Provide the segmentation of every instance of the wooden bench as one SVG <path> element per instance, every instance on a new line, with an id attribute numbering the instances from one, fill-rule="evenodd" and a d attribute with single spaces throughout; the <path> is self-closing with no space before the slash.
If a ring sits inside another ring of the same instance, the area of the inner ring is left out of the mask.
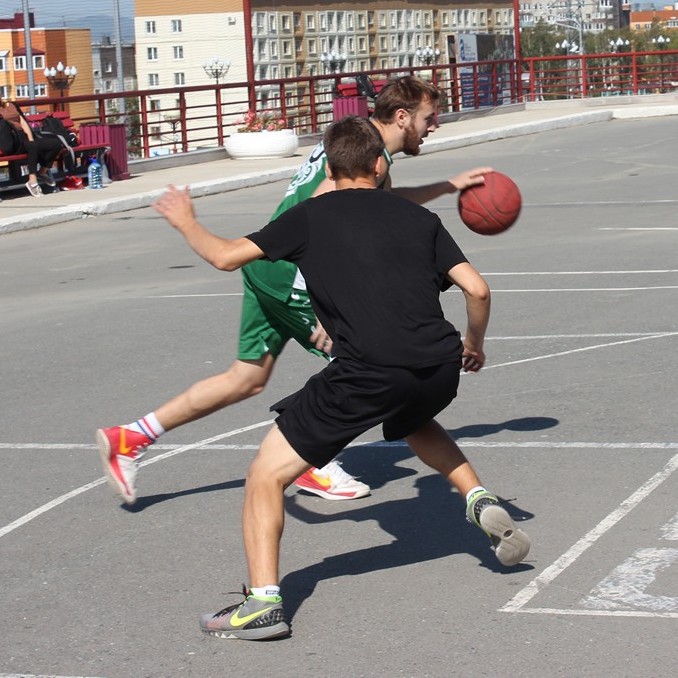
<path id="1" fill-rule="evenodd" d="M 101 144 L 81 144 L 72 147 L 75 157 L 75 166 L 72 171 L 66 172 L 65 161 L 67 150 L 63 149 L 56 161 L 58 172 L 62 177 L 56 176 L 57 181 L 68 173 L 78 175 L 86 174 L 87 168 L 85 161 L 88 156 L 94 154 L 98 156 L 108 151 L 108 146 Z M 0 187 L 4 189 L 19 187 L 26 183 L 26 177 L 23 173 L 21 162 L 27 162 L 27 157 L 26 153 L 9 155 L 4 155 L 0 151 L 0 164 L 9 164 L 9 178 L 0 181 Z M 39 128 L 43 120 L 50 115 L 61 120 L 68 131 L 76 132 L 75 125 L 67 112 L 56 111 L 52 113 L 25 114 L 26 119 L 30 125 Z"/>

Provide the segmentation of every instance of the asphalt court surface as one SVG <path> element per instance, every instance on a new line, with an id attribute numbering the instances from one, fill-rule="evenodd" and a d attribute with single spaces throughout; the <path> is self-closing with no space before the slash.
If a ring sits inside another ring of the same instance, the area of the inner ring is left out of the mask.
<path id="1" fill-rule="evenodd" d="M 226 368 L 235 354 L 241 285 L 239 275 L 218 273 L 200 262 L 163 221 L 148 209 L 0 237 L 0 297 L 2 360 L 0 551 L 0 675 L 101 676 L 217 676 L 227 672 L 288 676 L 657 676 L 673 672 L 678 612 L 678 440 L 675 433 L 677 315 L 676 118 L 594 124 L 395 161 L 394 184 L 423 184 L 474 166 L 491 165 L 515 178 L 523 193 L 524 207 L 519 223 L 505 235 L 487 239 L 465 230 L 456 217 L 456 198 L 442 198 L 431 204 L 493 289 L 493 309 L 486 347 L 489 363 L 479 375 L 463 376 L 459 398 L 439 418 L 458 439 L 487 486 L 505 498 L 534 543 L 526 563 L 508 570 L 497 565 L 483 535 L 464 521 L 462 500 L 399 443 L 385 445 L 375 429 L 342 454 L 345 468 L 373 486 L 372 496 L 355 502 L 330 502 L 289 490 L 281 567 L 283 594 L 294 633 L 289 640 L 260 644 L 221 641 L 199 634 L 198 615 L 231 602 L 225 594 L 247 579 L 238 525 L 245 471 L 271 419 L 267 405 L 299 386 L 323 364 L 294 346 L 288 347 L 265 394 L 166 435 L 147 457 L 139 477 L 141 500 L 134 511 L 121 509 L 103 482 L 92 434 L 97 427 L 132 421 L 201 377 Z M 200 220 L 227 236 L 261 227 L 285 188 L 280 183 L 197 200 Z M 445 314 L 463 328 L 461 294 L 444 294 Z"/>

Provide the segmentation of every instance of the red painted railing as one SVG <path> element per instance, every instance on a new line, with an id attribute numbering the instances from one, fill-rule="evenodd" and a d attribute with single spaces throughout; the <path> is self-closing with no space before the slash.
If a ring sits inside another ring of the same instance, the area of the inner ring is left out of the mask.
<path id="1" fill-rule="evenodd" d="M 77 124 L 126 122 L 129 157 L 142 157 L 220 147 L 250 106 L 249 102 L 256 101 L 258 111 L 278 111 L 300 135 L 320 133 L 333 120 L 333 101 L 337 94 L 337 85 L 342 81 L 353 82 L 357 72 L 332 75 L 163 89 L 152 89 L 51 99 L 22 100 L 23 109 L 34 105 L 40 112 L 65 107 L 72 111 L 75 103 L 91 103 L 91 113 L 72 116 Z M 678 87 L 678 50 L 621 54 L 575 55 L 525 59 L 520 63 L 514 60 L 427 66 L 369 72 L 371 78 L 377 81 L 408 72 L 431 80 L 441 89 L 441 113 L 478 109 L 526 101 L 662 92 Z M 107 110 L 107 101 L 118 101 L 124 98 L 126 105 L 125 116 Z M 160 107 L 160 95 L 172 95 L 173 105 Z"/>

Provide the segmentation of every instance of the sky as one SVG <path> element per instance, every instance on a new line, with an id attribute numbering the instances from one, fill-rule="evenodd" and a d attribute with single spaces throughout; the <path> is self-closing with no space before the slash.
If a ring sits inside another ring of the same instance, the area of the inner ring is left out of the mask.
<path id="1" fill-rule="evenodd" d="M 68 24 L 79 15 L 95 15 L 99 14 L 114 15 L 114 0 L 90 0 L 81 5 L 74 0 L 28 0 L 29 9 L 33 10 L 38 24 L 42 21 L 60 21 L 64 16 L 68 18 Z M 0 0 L 0 15 L 4 17 L 12 17 L 14 13 L 23 11 L 23 5 L 22 0 Z M 119 2 L 121 16 L 133 17 L 134 11 L 134 0 L 118 0 Z M 73 8 L 79 8 L 76 12 Z"/>

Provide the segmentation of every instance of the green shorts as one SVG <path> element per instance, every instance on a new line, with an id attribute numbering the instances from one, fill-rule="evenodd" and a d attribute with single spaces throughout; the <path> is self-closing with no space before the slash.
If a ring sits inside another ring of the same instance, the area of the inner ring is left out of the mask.
<path id="1" fill-rule="evenodd" d="M 238 355 L 239 360 L 258 360 L 268 353 L 277 358 L 289 340 L 294 339 L 306 350 L 316 355 L 327 358 L 326 354 L 316 349 L 310 341 L 310 336 L 315 330 L 317 320 L 306 291 L 294 289 L 288 301 L 281 301 L 255 288 L 247 278 L 243 275 L 244 293 L 241 314 Z"/>

